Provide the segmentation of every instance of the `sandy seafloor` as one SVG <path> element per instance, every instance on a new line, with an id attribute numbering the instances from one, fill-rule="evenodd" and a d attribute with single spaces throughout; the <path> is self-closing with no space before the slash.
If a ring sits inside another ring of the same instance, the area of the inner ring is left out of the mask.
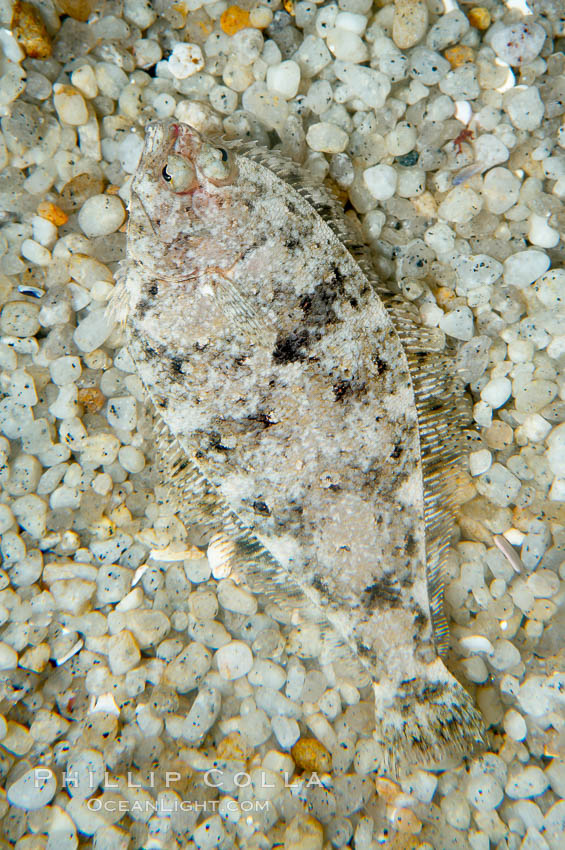
<path id="1" fill-rule="evenodd" d="M 561 0 L 477 3 L 347 0 L 332 4 L 261 2 L 226 13 L 227 3 L 40 0 L 31 7 L 0 0 L 0 140 L 0 340 L 1 394 L 0 747 L 2 848 L 253 848 L 536 848 L 565 847 L 564 590 L 565 409 L 561 373 L 565 352 L 563 245 L 565 182 L 565 11 Z M 315 658 L 316 643 L 292 644 L 287 628 L 260 610 L 251 595 L 229 583 L 222 554 L 200 551 L 198 531 L 182 525 L 153 470 L 151 421 L 119 328 L 110 326 L 104 312 L 125 247 L 125 207 L 147 120 L 174 115 L 204 131 L 279 147 L 319 178 L 326 176 L 362 222 L 379 271 L 414 303 L 425 325 L 438 328 L 457 346 L 474 405 L 461 472 L 462 508 L 450 559 L 446 600 L 451 623 L 450 668 L 473 694 L 488 724 L 488 750 L 435 772 L 418 769 L 396 782 L 375 776 L 371 740 L 371 692 Z"/>

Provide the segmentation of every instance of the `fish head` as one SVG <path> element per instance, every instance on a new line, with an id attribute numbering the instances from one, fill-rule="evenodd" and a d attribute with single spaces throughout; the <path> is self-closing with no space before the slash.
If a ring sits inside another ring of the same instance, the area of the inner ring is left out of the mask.
<path id="1" fill-rule="evenodd" d="M 170 261 L 180 260 L 197 240 L 221 227 L 224 220 L 227 228 L 232 215 L 231 191 L 237 181 L 238 171 L 235 155 L 228 148 L 207 139 L 191 126 L 173 120 L 152 122 L 146 128 L 145 142 L 138 168 L 132 182 L 129 225 L 129 242 L 143 254 L 144 244 L 151 244 L 154 260 L 160 252 L 165 265 Z"/>

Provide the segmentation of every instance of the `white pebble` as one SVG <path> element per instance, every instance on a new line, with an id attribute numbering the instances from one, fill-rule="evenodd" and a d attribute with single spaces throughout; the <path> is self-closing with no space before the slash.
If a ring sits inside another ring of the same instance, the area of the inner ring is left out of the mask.
<path id="1" fill-rule="evenodd" d="M 385 140 L 389 154 L 396 157 L 408 153 L 414 149 L 417 139 L 416 127 L 405 121 L 400 121 L 395 128 L 386 135 Z"/>
<path id="2" fill-rule="evenodd" d="M 473 315 L 471 310 L 467 307 L 459 307 L 443 315 L 439 322 L 439 326 L 447 335 L 460 340 L 470 340 L 473 335 Z"/>
<path id="3" fill-rule="evenodd" d="M 150 68 L 158 63 L 162 57 L 162 50 L 160 44 L 156 41 L 152 39 L 138 39 L 133 42 L 132 48 L 137 67 L 142 68 Z"/>
<path id="4" fill-rule="evenodd" d="M 267 70 L 266 82 L 268 89 L 280 95 L 286 100 L 290 100 L 296 95 L 300 82 L 300 67 L 295 61 L 287 60 L 275 65 L 270 66 Z"/>
<path id="5" fill-rule="evenodd" d="M 45 846 L 46 850 L 75 850 L 78 846 L 78 838 L 76 832 L 76 827 L 72 819 L 66 810 L 58 806 L 54 805 L 50 807 L 49 818 L 47 824 L 47 841 Z"/>
<path id="6" fill-rule="evenodd" d="M 484 683 L 489 676 L 489 671 L 483 659 L 479 656 L 472 656 L 462 661 L 461 665 L 465 675 L 470 681 L 480 684 Z"/>
<path id="7" fill-rule="evenodd" d="M 108 642 L 108 658 L 110 669 L 114 675 L 121 675 L 127 672 L 138 664 L 141 656 L 137 642 L 129 630 L 123 630 L 109 637 Z"/>
<path id="8" fill-rule="evenodd" d="M 18 369 L 12 372 L 8 392 L 15 400 L 24 405 L 31 407 L 37 404 L 38 399 L 33 378 L 30 374 L 23 369 Z"/>
<path id="9" fill-rule="evenodd" d="M 215 688 L 204 684 L 199 691 L 182 725 L 182 737 L 190 743 L 198 743 L 212 726 L 218 716 L 221 706 L 221 697 L 219 691 Z"/>
<path id="10" fill-rule="evenodd" d="M 504 281 L 507 285 L 511 285 L 523 288 L 534 282 L 538 278 L 546 272 L 550 264 L 550 259 L 546 253 L 533 249 L 529 249 L 512 254 L 504 261 Z"/>
<path id="11" fill-rule="evenodd" d="M 531 244 L 544 248 L 551 248 L 556 247 L 560 239 L 559 231 L 548 225 L 548 215 L 539 215 L 532 213 L 529 220 L 528 238 Z"/>
<path id="12" fill-rule="evenodd" d="M 209 97 L 211 105 L 221 114 L 228 115 L 234 112 L 237 107 L 238 97 L 236 92 L 225 86 L 218 85 L 211 90 Z"/>
<path id="13" fill-rule="evenodd" d="M 39 309 L 39 305 L 31 302 L 21 301 L 10 301 L 3 306 L 0 321 L 0 329 L 3 334 L 24 338 L 33 336 L 39 329 L 40 325 L 38 319 Z"/>
<path id="14" fill-rule="evenodd" d="M 409 72 L 412 78 L 418 80 L 426 86 L 436 85 L 439 81 L 443 79 L 450 69 L 450 63 L 435 51 L 428 48 L 419 46 L 412 51 L 410 59 Z"/>
<path id="15" fill-rule="evenodd" d="M 167 63 L 171 73 L 175 78 L 180 80 L 185 79 L 202 70 L 205 64 L 201 49 L 197 44 L 187 43 L 180 43 L 175 45 Z"/>
<path id="16" fill-rule="evenodd" d="M 539 411 L 553 400 L 557 394 L 558 388 L 554 382 L 541 379 L 535 379 L 524 386 L 518 386 L 514 393 L 516 409 L 523 413 L 533 413 Z M 551 453 L 552 452 L 548 452 L 548 459 Z"/>
<path id="17" fill-rule="evenodd" d="M 422 169 L 411 167 L 409 168 L 403 168 L 398 171 L 398 179 L 396 191 L 399 197 L 404 198 L 409 198 L 416 197 L 424 192 L 426 183 L 425 173 Z M 413 298 L 418 297 L 415 294 Z"/>
<path id="18" fill-rule="evenodd" d="M 51 801 L 57 791 L 57 779 L 49 767 L 39 766 L 26 771 L 12 784 L 7 789 L 7 799 L 15 806 L 30 811 L 40 809 Z"/>
<path id="19" fill-rule="evenodd" d="M 273 18 L 273 14 L 271 10 L 265 6 L 257 6 L 250 10 L 250 25 L 259 29 L 263 29 L 269 26 Z"/>
<path id="20" fill-rule="evenodd" d="M 521 483 L 519 479 L 509 471 L 506 467 L 499 463 L 494 463 L 492 467 L 477 480 L 477 489 L 480 494 L 488 498 L 497 505 L 505 507 L 514 502 L 521 488 Z"/>
<path id="21" fill-rule="evenodd" d="M 393 41 L 398 48 L 405 49 L 413 46 L 421 40 L 427 31 L 428 23 L 428 8 L 425 0 L 397 0 L 394 4 L 394 13 L 392 33 Z"/>
<path id="22" fill-rule="evenodd" d="M 504 671 L 516 666 L 520 663 L 521 658 L 519 650 L 509 640 L 499 639 L 494 643 L 494 652 L 489 657 L 489 663 L 497 670 Z"/>
<path id="23" fill-rule="evenodd" d="M 456 829 L 465 830 L 469 828 L 471 817 L 471 812 L 467 801 L 464 795 L 460 792 L 456 791 L 441 799 L 441 809 L 448 824 Z"/>
<path id="24" fill-rule="evenodd" d="M 203 822 L 195 828 L 192 834 L 192 838 L 198 850 L 210 850 L 219 846 L 225 840 L 225 831 L 220 816 L 215 814 Z"/>
<path id="25" fill-rule="evenodd" d="M 300 736 L 300 727 L 295 719 L 283 716 L 274 716 L 271 721 L 274 734 L 282 749 L 289 750 L 296 742 Z"/>
<path id="26" fill-rule="evenodd" d="M 125 220 L 126 212 L 121 198 L 116 195 L 99 194 L 88 198 L 81 208 L 78 217 L 78 222 L 84 234 L 90 238 L 108 235 L 118 230 Z"/>
<path id="27" fill-rule="evenodd" d="M 440 81 L 439 86 L 440 91 L 445 94 L 450 96 L 454 101 L 463 100 L 473 100 L 479 97 L 481 90 L 479 84 L 476 67 L 474 63 L 467 63 L 448 72 L 444 78 Z"/>
<path id="28" fill-rule="evenodd" d="M 364 170 L 363 175 L 363 181 L 370 194 L 377 200 L 387 200 L 393 196 L 396 189 L 398 177 L 396 170 L 390 165 L 383 164 L 373 166 Z"/>
<path id="29" fill-rule="evenodd" d="M 438 786 L 438 780 L 436 776 L 424 770 L 418 769 L 401 780 L 401 786 L 403 791 L 408 794 L 413 794 L 421 803 L 431 803 Z"/>
<path id="30" fill-rule="evenodd" d="M 55 418 L 62 419 L 69 419 L 77 416 L 78 410 L 78 391 L 75 384 L 68 384 L 60 387 L 58 395 L 54 402 L 49 407 L 49 411 Z"/>
<path id="31" fill-rule="evenodd" d="M 307 35 L 303 40 L 293 56 L 294 61 L 299 63 L 303 77 L 314 77 L 331 62 L 331 55 L 323 40 L 313 35 Z"/>
<path id="32" fill-rule="evenodd" d="M 80 351 L 87 352 L 91 352 L 96 350 L 106 341 L 112 330 L 112 325 L 108 318 L 105 309 L 92 309 L 79 323 L 73 334 L 73 339 Z"/>
<path id="33" fill-rule="evenodd" d="M 0 670 L 7 670 L 16 669 L 18 662 L 18 653 L 8 644 L 0 640 Z"/>
<path id="34" fill-rule="evenodd" d="M 320 122 L 310 126 L 306 136 L 306 140 L 310 148 L 315 151 L 330 153 L 339 153 L 344 151 L 348 142 L 348 134 L 340 127 L 335 124 L 328 122 Z"/>
<path id="35" fill-rule="evenodd" d="M 493 34 L 490 40 L 492 48 L 499 58 L 510 65 L 515 67 L 529 64 L 538 56 L 546 37 L 545 30 L 539 24 L 532 22 L 518 23 L 498 28 Z"/>
<path id="36" fill-rule="evenodd" d="M 488 255 L 482 254 L 476 254 L 474 255 L 465 255 L 455 260 L 453 264 L 457 274 L 460 286 L 457 288 L 464 290 L 459 294 L 467 294 L 469 289 L 479 286 L 490 285 L 496 281 L 501 276 L 503 269 L 502 264 Z"/>
<path id="37" fill-rule="evenodd" d="M 326 37 L 327 44 L 330 50 L 338 60 L 356 63 L 362 63 L 368 59 L 368 49 L 366 43 L 355 33 L 338 27 L 329 30 Z"/>
<path id="38" fill-rule="evenodd" d="M 77 419 L 75 420 L 67 420 L 65 432 L 70 434 L 74 441 L 81 444 L 77 446 L 73 448 L 80 450 L 82 463 L 87 464 L 93 464 L 94 468 L 100 465 L 107 465 L 112 463 L 116 460 L 120 446 L 120 441 L 115 435 L 108 433 L 97 433 L 88 437 L 87 438 L 85 430 L 83 438 L 82 431 L 78 428 L 76 423 L 83 424 Z M 75 428 L 77 436 L 75 437 Z"/>
<path id="39" fill-rule="evenodd" d="M 479 136 L 474 143 L 474 154 L 475 160 L 479 161 L 484 167 L 489 167 L 496 166 L 509 159 L 509 149 L 498 137 L 493 134 L 485 134 Z"/>
<path id="40" fill-rule="evenodd" d="M 507 351 L 510 360 L 515 363 L 527 363 L 533 360 L 534 346 L 532 342 L 528 340 L 515 340 L 508 343 Z"/>
<path id="41" fill-rule="evenodd" d="M 88 119 L 88 110 L 84 99 L 81 93 L 76 89 L 71 86 L 56 83 L 53 87 L 54 96 L 53 99 L 55 109 L 61 121 L 70 125 L 82 125 L 87 123 Z"/>
<path id="42" fill-rule="evenodd" d="M 486 449 L 483 449 L 469 454 L 469 468 L 472 476 L 476 476 L 485 472 L 490 468 L 492 461 L 492 457 L 491 452 Z"/>
<path id="43" fill-rule="evenodd" d="M 118 157 L 123 170 L 128 174 L 134 174 L 137 168 L 143 147 L 143 139 L 140 135 L 130 132 L 125 135 L 118 147 Z M 117 208 L 116 210 L 116 219 L 117 217 Z"/>
<path id="44" fill-rule="evenodd" d="M 134 429 L 137 421 L 137 404 L 134 396 L 120 396 L 110 398 L 108 401 L 106 417 L 110 427 L 120 430 L 130 431 Z"/>
<path id="45" fill-rule="evenodd" d="M 249 615 L 255 614 L 257 610 L 257 600 L 252 594 L 229 579 L 224 579 L 219 582 L 218 587 L 218 597 L 220 604 L 224 609 L 238 613 Z"/>
<path id="46" fill-rule="evenodd" d="M 98 89 L 95 72 L 91 65 L 85 64 L 73 71 L 71 75 L 71 81 L 74 87 L 80 91 L 87 98 L 94 98 L 98 93 Z"/>
<path id="47" fill-rule="evenodd" d="M 471 777 L 467 785 L 467 798 L 472 806 L 481 812 L 487 812 L 497 808 L 502 801 L 504 794 L 503 789 L 494 776 L 486 774 Z"/>
<path id="48" fill-rule="evenodd" d="M 32 225 L 32 231 L 33 239 L 45 247 L 51 249 L 56 241 L 58 233 L 57 227 L 50 221 L 42 216 L 37 215 L 32 217 L 31 221 Z"/>
<path id="49" fill-rule="evenodd" d="M 512 799 L 518 799 L 538 796 L 544 792 L 549 786 L 549 782 L 545 773 L 538 766 L 529 766 L 508 779 L 505 789 L 506 795 Z"/>
<path id="50" fill-rule="evenodd" d="M 539 569 L 530 575 L 527 580 L 527 585 L 536 598 L 550 598 L 558 593 L 560 585 L 559 577 L 552 570 L 546 569 Z"/>
<path id="51" fill-rule="evenodd" d="M 526 722 L 520 713 L 514 709 L 509 709 L 505 714 L 503 720 L 503 725 L 506 732 L 514 741 L 521 741 L 525 739 L 527 732 Z"/>
<path id="52" fill-rule="evenodd" d="M 82 370 L 80 363 L 80 358 L 69 354 L 51 361 L 49 364 L 49 372 L 51 376 L 51 380 L 58 386 L 74 383 L 81 376 Z"/>
<path id="53" fill-rule="evenodd" d="M 152 104 L 158 118 L 167 118 L 173 116 L 176 108 L 176 100 L 172 95 L 166 92 L 162 92 L 155 97 Z"/>
<path id="54" fill-rule="evenodd" d="M 521 180 L 509 170 L 502 167 L 496 167 L 488 171 L 484 178 L 483 185 L 483 196 L 488 210 L 494 213 L 499 214 L 506 212 L 517 202 L 521 186 Z"/>
<path id="55" fill-rule="evenodd" d="M 377 109 L 383 106 L 390 91 L 391 85 L 390 79 L 383 73 L 364 66 L 356 65 L 350 62 L 336 61 L 333 67 L 338 79 L 345 84 L 350 95 L 360 99 L 370 108 Z"/>
<path id="56" fill-rule="evenodd" d="M 469 29 L 469 22 L 465 14 L 459 9 L 455 9 L 440 16 L 436 22 L 429 31 L 426 40 L 426 44 L 431 48 L 435 50 L 443 50 L 451 44 L 457 44 Z"/>
<path id="57" fill-rule="evenodd" d="M 439 206 L 438 211 L 438 215 L 448 221 L 461 224 L 469 222 L 481 209 L 483 204 L 482 200 L 477 193 L 473 190 L 464 186 L 457 186 L 451 189 Z"/>
<path id="58" fill-rule="evenodd" d="M 565 422 L 553 428 L 547 439 L 548 451 L 547 456 L 549 465 L 554 475 L 561 478 L 565 477 Z"/>
<path id="59" fill-rule="evenodd" d="M 520 130 L 532 131 L 540 126 L 545 111 L 545 107 L 537 88 L 533 86 L 524 88 L 510 89 L 505 96 L 504 103 L 505 109 L 513 125 Z"/>
<path id="60" fill-rule="evenodd" d="M 32 239 L 26 239 L 22 242 L 21 249 L 21 255 L 34 264 L 41 266 L 49 265 L 51 258 L 51 254 L 49 250 L 38 242 Z"/>
<path id="61" fill-rule="evenodd" d="M 248 674 L 253 665 L 253 656 L 247 644 L 240 641 L 233 641 L 219 649 L 216 654 L 216 660 L 219 672 L 222 678 L 229 681 L 240 678 Z"/>
<path id="62" fill-rule="evenodd" d="M 4 504 L 0 504 L 0 534 L 3 534 L 11 528 L 12 528 L 15 523 L 15 520 L 12 512 L 9 506 Z"/>
<path id="63" fill-rule="evenodd" d="M 361 35 L 364 33 L 367 25 L 367 18 L 365 14 L 357 14 L 350 11 L 337 12 L 338 13 L 335 19 L 335 27 L 343 29 Z"/>
<path id="64" fill-rule="evenodd" d="M 141 472 L 145 465 L 145 459 L 143 453 L 138 449 L 132 446 L 123 446 L 118 453 L 118 460 L 121 466 L 129 473 L 134 474 Z"/>
<path id="65" fill-rule="evenodd" d="M 279 690 L 286 681 L 286 674 L 282 667 L 266 659 L 255 659 L 253 666 L 248 676 L 249 681 L 252 685 L 269 687 Z"/>
<path id="66" fill-rule="evenodd" d="M 547 686 L 547 681 L 545 677 L 536 675 L 529 675 L 519 687 L 517 698 L 518 704 L 525 714 L 535 717 L 541 717 L 551 711 L 553 704 L 553 695 L 551 691 Z"/>
<path id="67" fill-rule="evenodd" d="M 535 442 L 543 442 L 551 430 L 551 426 L 549 422 L 537 413 L 533 413 L 526 416 L 522 424 L 515 430 L 515 438 L 519 445 L 523 445 L 526 441 Z"/>
<path id="68" fill-rule="evenodd" d="M 481 399 L 488 404 L 494 409 L 501 407 L 510 397 L 512 390 L 512 386 L 511 381 L 504 377 L 499 377 L 490 380 L 481 391 Z"/>
<path id="69" fill-rule="evenodd" d="M 333 96 L 332 88 L 329 82 L 325 80 L 317 80 L 310 85 L 306 98 L 305 104 L 314 114 L 319 115 L 327 110 L 332 102 Z"/>

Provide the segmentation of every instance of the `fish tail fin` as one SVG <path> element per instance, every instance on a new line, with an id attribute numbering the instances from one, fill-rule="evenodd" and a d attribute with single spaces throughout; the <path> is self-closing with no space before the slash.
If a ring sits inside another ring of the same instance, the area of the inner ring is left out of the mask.
<path id="1" fill-rule="evenodd" d="M 381 773 L 397 776 L 402 765 L 434 767 L 468 753 L 484 743 L 485 730 L 484 723 L 469 694 L 449 672 L 441 660 L 437 659 L 431 663 L 423 666 L 422 675 L 397 683 L 387 678 L 382 678 L 374 684 L 376 724 L 374 738 L 381 750 L 381 763 L 379 767 Z"/>

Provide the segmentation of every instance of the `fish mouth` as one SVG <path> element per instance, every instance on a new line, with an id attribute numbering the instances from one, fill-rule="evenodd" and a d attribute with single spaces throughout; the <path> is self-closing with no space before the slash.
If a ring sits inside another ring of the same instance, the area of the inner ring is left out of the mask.
<path id="1" fill-rule="evenodd" d="M 173 147 L 176 152 L 190 159 L 194 156 L 201 145 L 203 140 L 199 132 L 189 125 L 174 119 L 168 119 L 160 121 L 151 122 L 145 127 L 146 131 L 144 155 L 150 158 L 162 157 L 170 152 Z"/>

